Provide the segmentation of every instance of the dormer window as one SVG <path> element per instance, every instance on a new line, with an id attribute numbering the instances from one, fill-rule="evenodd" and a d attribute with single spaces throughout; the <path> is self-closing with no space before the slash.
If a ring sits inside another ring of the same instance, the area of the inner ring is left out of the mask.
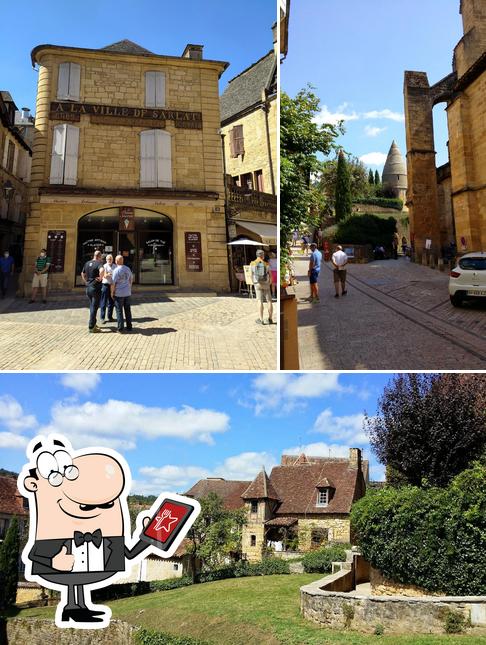
<path id="1" fill-rule="evenodd" d="M 324 507 L 328 506 L 329 502 L 330 495 L 329 494 L 329 488 L 320 488 L 322 489 L 318 489 L 317 494 L 316 506 L 319 507 Z"/>

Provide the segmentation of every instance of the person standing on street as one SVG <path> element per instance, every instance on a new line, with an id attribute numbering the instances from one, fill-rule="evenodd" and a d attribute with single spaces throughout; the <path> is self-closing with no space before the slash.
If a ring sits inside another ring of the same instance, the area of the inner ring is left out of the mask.
<path id="1" fill-rule="evenodd" d="M 260 318 L 256 320 L 257 324 L 265 324 L 264 317 L 264 301 L 266 300 L 268 304 L 268 324 L 273 324 L 273 309 L 271 291 L 271 276 L 268 263 L 264 259 L 264 251 L 259 248 L 256 252 L 256 259 L 250 263 L 253 283 L 255 287 L 256 297 L 259 303 L 260 314 Z"/>
<path id="2" fill-rule="evenodd" d="M 332 256 L 332 262 L 334 269 L 333 274 L 335 290 L 335 298 L 339 298 L 339 285 L 341 284 L 342 297 L 347 294 L 346 285 L 346 271 L 345 267 L 348 261 L 346 253 L 342 250 L 342 246 L 338 245 L 335 252 Z"/>
<path id="3" fill-rule="evenodd" d="M 43 303 L 46 303 L 48 278 L 48 274 L 51 261 L 47 254 L 47 250 L 42 248 L 40 254 L 36 260 L 32 284 L 32 294 L 29 303 L 35 303 L 36 298 L 39 287 L 41 288 Z"/>
<path id="4" fill-rule="evenodd" d="M 116 267 L 113 272 L 112 277 L 111 294 L 114 301 L 117 314 L 117 329 L 118 333 L 124 333 L 124 316 L 125 314 L 126 328 L 128 331 L 132 330 L 131 297 L 131 290 L 133 279 L 133 275 L 130 269 L 124 265 L 123 256 L 117 255 L 115 259 Z"/>
<path id="5" fill-rule="evenodd" d="M 113 256 L 110 254 L 106 256 L 106 262 L 103 266 L 104 274 L 103 274 L 101 295 L 100 312 L 101 323 L 110 322 L 114 322 L 113 315 L 114 301 L 111 295 L 112 274 L 117 265 L 113 261 Z M 105 320 L 105 314 L 107 314 L 107 318 Z"/>
<path id="6" fill-rule="evenodd" d="M 7 293 L 10 279 L 14 274 L 15 266 L 14 259 L 10 255 L 9 251 L 5 250 L 2 257 L 0 259 L 0 289 L 1 287 L 2 298 L 6 298 L 5 297 Z"/>
<path id="7" fill-rule="evenodd" d="M 97 314 L 101 299 L 102 281 L 104 273 L 103 264 L 101 259 L 102 255 L 100 250 L 96 250 L 93 255 L 93 259 L 87 262 L 84 266 L 81 276 L 86 285 L 86 294 L 89 300 L 90 306 L 90 314 L 88 327 L 90 333 L 97 333 L 102 330 L 96 325 Z"/>
<path id="8" fill-rule="evenodd" d="M 318 280 L 321 268 L 322 254 L 317 248 L 316 242 L 310 245 L 310 257 L 308 273 L 310 285 L 310 302 L 314 303 L 319 302 L 319 295 Z"/>

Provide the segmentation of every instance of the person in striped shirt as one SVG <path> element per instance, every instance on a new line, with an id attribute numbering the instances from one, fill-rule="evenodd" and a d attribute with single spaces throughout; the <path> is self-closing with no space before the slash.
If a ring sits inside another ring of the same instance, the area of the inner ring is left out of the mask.
<path id="1" fill-rule="evenodd" d="M 34 303 L 35 302 L 39 287 L 41 288 L 43 303 L 46 303 L 48 276 L 51 261 L 47 254 L 47 249 L 41 249 L 40 255 L 37 257 L 34 268 L 34 274 L 32 284 L 32 293 L 30 303 Z"/>

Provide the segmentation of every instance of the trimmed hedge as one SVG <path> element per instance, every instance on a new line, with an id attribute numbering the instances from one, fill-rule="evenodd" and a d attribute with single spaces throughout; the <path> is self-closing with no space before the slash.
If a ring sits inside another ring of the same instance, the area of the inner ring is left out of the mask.
<path id="1" fill-rule="evenodd" d="M 334 239 L 335 243 L 348 244 L 356 244 L 363 245 L 370 244 L 374 247 L 382 245 L 385 247 L 391 247 L 394 234 L 396 230 L 396 220 L 392 216 L 386 219 L 370 214 L 365 214 L 361 215 L 353 215 L 345 220 L 338 223 Z"/>
<path id="2" fill-rule="evenodd" d="M 369 491 L 366 496 L 354 504 L 351 513 L 351 522 L 364 557 L 387 578 L 401 583 L 416 585 L 432 592 L 438 592 L 450 595 L 486 595 L 486 465 L 476 462 L 471 467 L 455 477 L 447 488 L 421 488 L 409 486 L 398 488 L 387 487 Z"/>
<path id="3" fill-rule="evenodd" d="M 166 633 L 142 628 L 136 632 L 136 640 L 141 645 L 209 645 L 210 642 L 186 636 L 177 636 Z"/>
<path id="4" fill-rule="evenodd" d="M 332 571 L 332 562 L 344 561 L 346 557 L 346 546 L 336 545 L 332 545 L 322 549 L 316 550 L 305 555 L 302 559 L 303 568 L 306 573 L 327 573 Z"/>
<path id="5" fill-rule="evenodd" d="M 370 205 L 380 206 L 386 208 L 390 208 L 401 211 L 403 210 L 403 200 L 396 198 L 374 197 L 366 197 L 353 200 L 353 204 L 357 204 Z"/>

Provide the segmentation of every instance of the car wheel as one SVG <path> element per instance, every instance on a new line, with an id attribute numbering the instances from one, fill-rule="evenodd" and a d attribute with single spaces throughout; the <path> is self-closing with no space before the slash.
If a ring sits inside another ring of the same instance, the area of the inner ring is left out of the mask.
<path id="1" fill-rule="evenodd" d="M 453 306 L 458 307 L 460 307 L 462 305 L 463 299 L 462 295 L 461 295 L 458 293 L 455 294 L 450 296 L 450 300 Z"/>

